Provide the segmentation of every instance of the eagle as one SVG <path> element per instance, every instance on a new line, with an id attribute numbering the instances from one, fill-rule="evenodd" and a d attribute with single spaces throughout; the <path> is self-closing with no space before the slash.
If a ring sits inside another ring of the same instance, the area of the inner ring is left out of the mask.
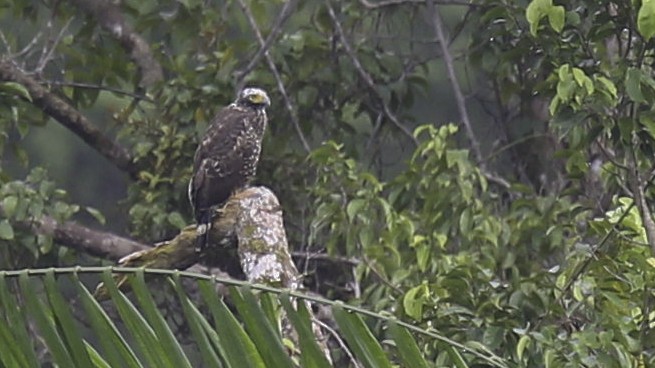
<path id="1" fill-rule="evenodd" d="M 259 88 L 244 88 L 235 101 L 218 112 L 211 122 L 199 143 L 194 158 L 193 171 L 188 190 L 189 199 L 192 206 L 197 227 L 196 251 L 200 252 L 206 247 L 214 208 L 222 206 L 235 191 L 247 187 L 255 176 L 261 150 L 262 141 L 267 123 L 266 107 L 270 106 L 270 100 L 266 92 Z"/>

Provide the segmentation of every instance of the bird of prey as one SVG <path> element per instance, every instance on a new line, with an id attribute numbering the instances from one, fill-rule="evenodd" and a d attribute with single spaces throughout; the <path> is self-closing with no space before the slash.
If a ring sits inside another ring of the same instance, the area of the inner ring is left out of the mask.
<path id="1" fill-rule="evenodd" d="M 188 190 L 189 197 L 197 225 L 197 234 L 196 251 L 201 252 L 207 245 L 208 235 L 212 220 L 213 208 L 223 205 L 234 192 L 248 186 L 254 177 L 261 150 L 262 140 L 267 123 L 266 107 L 270 106 L 270 99 L 264 90 L 257 88 L 245 88 L 239 94 L 236 101 L 219 111 L 210 123 L 195 152 L 193 171 Z"/>

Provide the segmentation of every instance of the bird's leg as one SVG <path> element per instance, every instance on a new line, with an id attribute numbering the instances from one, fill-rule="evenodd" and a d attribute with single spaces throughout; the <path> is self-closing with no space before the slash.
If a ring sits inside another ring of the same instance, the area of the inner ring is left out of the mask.
<path id="1" fill-rule="evenodd" d="M 196 253 L 202 253 L 209 244 L 209 235 L 212 225 L 214 217 L 221 216 L 224 211 L 224 207 L 216 205 L 211 207 L 208 209 L 203 211 L 200 216 L 200 220 L 197 226 L 196 232 L 197 236 L 196 241 L 196 245 L 195 249 Z"/>
<path id="2" fill-rule="evenodd" d="M 197 235 L 195 249 L 196 253 L 202 253 L 207 246 L 209 239 L 209 232 L 211 227 L 212 221 L 212 217 L 213 212 L 211 208 L 201 212 L 200 216 L 200 220 L 197 225 L 196 232 Z"/>

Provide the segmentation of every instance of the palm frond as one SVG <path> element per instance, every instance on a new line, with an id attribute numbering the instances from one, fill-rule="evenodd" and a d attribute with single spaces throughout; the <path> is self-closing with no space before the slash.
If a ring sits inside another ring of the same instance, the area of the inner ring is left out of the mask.
<path id="1" fill-rule="evenodd" d="M 404 366 L 421 367 L 432 366 L 416 341 L 434 341 L 447 348 L 452 364 L 458 367 L 468 367 L 473 360 L 494 367 L 509 367 L 505 361 L 491 352 L 472 348 L 451 340 L 433 331 L 427 331 L 394 318 L 326 299 L 262 285 L 251 285 L 246 282 L 180 271 L 105 267 L 75 267 L 10 271 L 0 271 L 0 321 L 13 328 L 0 330 L 0 362 L 5 366 L 37 367 L 46 359 L 60 366 L 72 367 L 145 366 L 178 367 L 206 366 L 219 367 L 286 367 L 295 366 L 325 368 L 333 364 L 319 343 L 308 305 L 319 304 L 331 307 L 339 336 L 345 343 L 334 345 L 333 351 L 348 349 L 347 356 L 354 356 L 356 366 L 377 367 L 391 367 L 400 363 Z M 171 316 L 166 315 L 156 301 L 146 282 L 146 276 L 166 276 L 182 311 L 176 317 L 186 328 L 186 338 L 172 328 Z M 110 300 L 99 303 L 80 279 L 81 274 L 100 274 Z M 118 289 L 114 272 L 127 275 L 133 295 L 128 296 Z M 215 292 L 216 283 L 228 285 L 230 293 L 229 306 Z M 381 331 L 389 330 L 384 340 L 370 329 L 367 321 L 383 327 Z M 281 331 L 281 318 L 285 318 L 292 327 L 294 339 Z M 191 281 L 198 292 L 190 295 L 187 281 Z M 45 357 L 39 357 L 37 351 L 46 352 Z"/>

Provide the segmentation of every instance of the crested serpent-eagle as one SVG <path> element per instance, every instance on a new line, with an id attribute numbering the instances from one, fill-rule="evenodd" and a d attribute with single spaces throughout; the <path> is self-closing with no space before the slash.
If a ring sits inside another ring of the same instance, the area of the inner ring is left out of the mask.
<path id="1" fill-rule="evenodd" d="M 205 248 L 212 219 L 213 207 L 223 205 L 234 192 L 249 185 L 256 173 L 256 169 L 260 154 L 262 140 L 267 123 L 265 108 L 271 104 L 269 98 L 264 90 L 257 88 L 245 88 L 239 94 L 236 101 L 219 111 L 212 120 L 200 142 L 194 156 L 193 172 L 189 185 L 189 197 L 197 225 L 197 236 L 196 251 L 200 252 Z"/>

